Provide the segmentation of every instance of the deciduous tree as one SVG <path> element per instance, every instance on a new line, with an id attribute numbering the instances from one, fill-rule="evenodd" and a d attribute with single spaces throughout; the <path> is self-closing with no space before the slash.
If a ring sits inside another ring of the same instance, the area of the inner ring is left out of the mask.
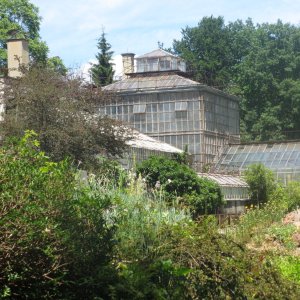
<path id="1" fill-rule="evenodd" d="M 49 49 L 45 42 L 41 40 L 39 33 L 41 19 L 38 8 L 28 0 L 1 0 L 0 5 L 0 67 L 5 67 L 6 65 L 7 54 L 6 51 L 6 41 L 10 36 L 9 32 L 12 30 L 18 30 L 16 37 L 25 37 L 29 39 L 29 48 L 31 59 L 36 62 L 42 63 L 46 63 L 48 53 Z"/>
<path id="2" fill-rule="evenodd" d="M 204 17 L 196 27 L 187 27 L 182 30 L 182 39 L 174 41 L 173 47 L 176 53 L 183 57 L 186 60 L 188 69 L 192 71 L 196 80 L 222 89 L 228 84 L 230 67 L 233 63 L 232 54 L 230 50 L 230 40 L 229 29 L 225 26 L 224 19 L 221 17 L 216 18 L 212 17 Z"/>
<path id="3" fill-rule="evenodd" d="M 112 95 L 105 95 L 98 89 L 94 89 L 84 86 L 80 78 L 64 77 L 52 70 L 39 68 L 31 68 L 21 79 L 12 79 L 7 82 L 7 86 L 4 92 L 4 99 L 6 112 L 3 123 L 1 125 L 1 135 L 5 138 L 12 136 L 21 136 L 26 129 L 33 130 L 38 133 L 38 137 L 41 143 L 42 149 L 55 160 L 59 160 L 67 156 L 71 156 L 77 161 L 95 163 L 95 156 L 100 153 L 115 156 L 121 155 L 125 147 L 125 140 L 130 137 L 129 130 L 123 126 L 118 121 L 99 115 L 99 105 L 111 100 Z"/>
<path id="4" fill-rule="evenodd" d="M 299 109 L 300 89 L 300 27 L 289 24 L 284 24 L 280 20 L 274 24 L 265 23 L 254 25 L 250 18 L 244 22 L 238 20 L 225 25 L 223 17 L 204 17 L 196 27 L 188 27 L 182 30 L 182 39 L 174 42 L 173 46 L 176 52 L 186 60 L 188 66 L 193 72 L 194 79 L 236 95 L 241 98 L 241 132 L 243 140 L 264 140 L 294 138 L 300 138 L 300 113 Z"/>

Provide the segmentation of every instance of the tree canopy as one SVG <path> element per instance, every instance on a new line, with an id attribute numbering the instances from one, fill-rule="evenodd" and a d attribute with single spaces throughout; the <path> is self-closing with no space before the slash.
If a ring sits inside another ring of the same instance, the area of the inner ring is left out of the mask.
<path id="1" fill-rule="evenodd" d="M 186 60 L 188 68 L 192 72 L 194 79 L 236 95 L 241 98 L 241 132 L 243 140 L 264 140 L 288 138 L 299 138 L 300 128 L 300 81 L 299 77 L 300 71 L 300 27 L 278 21 L 274 24 L 265 23 L 256 25 L 249 19 L 244 22 L 240 20 L 225 24 L 223 17 L 203 17 L 197 27 L 187 27 L 182 30 L 182 40 L 175 40 L 173 45 L 174 51 Z"/>
<path id="2" fill-rule="evenodd" d="M 6 42 L 9 37 L 9 31 L 14 30 L 18 30 L 17 37 L 28 38 L 29 40 L 29 47 L 31 59 L 34 61 L 41 62 L 45 63 L 46 62 L 49 49 L 45 42 L 41 40 L 39 33 L 41 19 L 38 8 L 28 0 L 2 0 L 0 4 L 0 67 L 4 67 L 6 64 Z"/>
<path id="3" fill-rule="evenodd" d="M 62 60 L 59 56 L 54 56 L 56 57 L 52 57 L 47 60 L 47 67 L 51 69 L 64 76 L 65 75 L 67 75 L 67 72 L 68 70 L 64 64 Z"/>
<path id="4" fill-rule="evenodd" d="M 111 61 L 112 59 L 113 51 L 110 51 L 111 47 L 111 46 L 107 41 L 105 32 L 103 31 L 101 36 L 98 41 L 97 46 L 97 47 L 99 51 L 96 56 L 97 61 L 94 65 L 93 63 L 90 72 L 93 83 L 98 86 L 101 86 L 109 84 L 113 82 L 114 71 L 113 68 Z"/>
<path id="5" fill-rule="evenodd" d="M 263 203 L 267 202 L 271 197 L 277 186 L 275 178 L 274 173 L 262 164 L 253 164 L 246 169 L 244 173 L 245 179 L 248 184 L 251 198 L 258 207 Z"/>
<path id="6" fill-rule="evenodd" d="M 30 69 L 23 77 L 17 80 L 13 79 L 7 81 L 7 86 L 4 91 L 4 101 L 6 109 L 6 114 L 1 127 L 1 135 L 5 138 L 12 136 L 20 136 L 28 129 L 33 130 L 38 133 L 38 137 L 41 143 L 42 149 L 55 160 L 63 159 L 66 156 L 70 156 L 77 161 L 81 161 L 87 164 L 89 162 L 95 162 L 95 156 L 101 153 L 114 156 L 122 155 L 123 150 L 126 148 L 125 144 L 125 140 L 129 138 L 128 130 L 117 121 L 108 118 L 104 116 L 99 115 L 98 108 L 101 102 L 108 101 L 112 95 L 104 95 L 100 90 L 87 87 L 84 86 L 80 78 L 63 77 L 58 73 L 53 70 L 35 67 Z"/>
<path id="7" fill-rule="evenodd" d="M 40 29 L 41 18 L 39 15 L 39 8 L 33 4 L 28 0 L 2 0 L 0 3 L 0 69 L 6 67 L 7 63 L 7 40 L 12 37 L 28 39 L 29 43 L 29 52 L 32 65 L 33 64 L 47 65 L 49 67 L 63 75 L 66 75 L 67 70 L 63 63 L 62 59 L 57 56 L 50 58 L 48 57 L 49 49 L 45 41 L 42 40 L 39 33 Z M 10 33 L 14 30 L 16 31 L 13 37 Z"/>
<path id="8" fill-rule="evenodd" d="M 230 48 L 228 47 L 229 43 L 230 35 L 229 29 L 225 26 L 224 19 L 221 17 L 216 18 L 210 17 L 204 17 L 199 23 L 197 27 L 187 27 L 182 30 L 182 38 L 180 42 L 175 40 L 173 46 L 176 52 L 180 54 L 187 62 L 188 71 L 194 71 L 194 78 L 209 85 L 217 86 L 222 88 L 226 82 L 227 77 L 229 76 L 228 69 L 232 63 L 232 60 Z"/>

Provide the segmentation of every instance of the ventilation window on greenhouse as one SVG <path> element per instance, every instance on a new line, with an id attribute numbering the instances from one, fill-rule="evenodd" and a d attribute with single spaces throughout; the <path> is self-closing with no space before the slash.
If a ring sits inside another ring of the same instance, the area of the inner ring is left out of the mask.
<path id="1" fill-rule="evenodd" d="M 175 105 L 175 117 L 178 119 L 187 119 L 187 102 L 176 102 Z"/>
<path id="2" fill-rule="evenodd" d="M 175 111 L 186 111 L 187 109 L 187 103 L 186 101 L 184 102 L 176 102 L 175 105 Z"/>
<path id="3" fill-rule="evenodd" d="M 135 104 L 133 107 L 133 113 L 136 114 L 145 113 L 146 111 L 146 104 Z"/>

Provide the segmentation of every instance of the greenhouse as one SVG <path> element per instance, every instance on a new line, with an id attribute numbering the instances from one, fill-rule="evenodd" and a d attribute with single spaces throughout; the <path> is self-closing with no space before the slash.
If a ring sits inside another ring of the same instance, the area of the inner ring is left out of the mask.
<path id="1" fill-rule="evenodd" d="M 300 181 L 300 141 L 282 141 L 280 142 L 257 143 L 249 144 L 237 144 L 228 146 L 222 154 L 214 169 L 215 172 L 224 173 L 241 174 L 249 165 L 254 164 L 261 163 L 275 173 L 277 179 L 286 184 L 290 181 Z"/>
<path id="2" fill-rule="evenodd" d="M 128 67 L 129 63 L 133 63 L 133 57 L 131 53 L 123 54 L 124 64 L 128 73 L 121 80 L 104 87 L 103 91 L 116 94 L 112 101 L 104 106 L 100 107 L 100 113 L 120 120 L 139 131 L 163 142 L 183 150 L 187 149 L 192 156 L 194 169 L 201 171 L 207 164 L 211 164 L 227 142 L 239 142 L 239 107 L 238 98 L 221 91 L 187 78 L 187 74 L 183 72 L 185 68 L 184 64 L 178 57 L 159 49 L 137 58 L 134 73 L 134 66 Z"/>
<path id="3" fill-rule="evenodd" d="M 250 197 L 248 184 L 242 178 L 238 176 L 226 175 L 211 173 L 198 173 L 199 176 L 205 178 L 209 179 L 217 183 L 220 187 L 223 195 L 226 202 L 225 206 L 221 209 L 221 213 L 230 214 L 240 214 L 244 212 L 246 207 L 250 202 Z"/>
<path id="4" fill-rule="evenodd" d="M 183 153 L 183 151 L 175 147 L 135 131 L 134 132 L 134 138 L 126 142 L 129 147 L 123 158 L 119 160 L 121 164 L 125 169 L 130 169 L 136 166 L 135 164 L 147 159 L 151 156 L 158 156 L 158 155 L 167 157 L 171 157 L 175 154 Z"/>

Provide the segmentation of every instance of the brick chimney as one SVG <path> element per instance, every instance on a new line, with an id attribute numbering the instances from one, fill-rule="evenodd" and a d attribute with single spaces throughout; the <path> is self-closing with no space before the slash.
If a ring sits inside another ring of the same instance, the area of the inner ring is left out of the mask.
<path id="1" fill-rule="evenodd" d="M 128 76 L 126 74 L 135 72 L 134 71 L 134 58 L 135 54 L 133 53 L 124 53 L 120 55 L 122 55 L 123 71 L 122 75 L 122 79 L 128 78 Z"/>
<path id="2" fill-rule="evenodd" d="M 7 40 L 7 56 L 8 72 L 8 76 L 14 78 L 21 77 L 22 73 L 19 68 L 22 66 L 27 67 L 29 64 L 29 56 L 28 41 L 25 39 L 19 38 L 21 39 L 15 38 Z"/>

